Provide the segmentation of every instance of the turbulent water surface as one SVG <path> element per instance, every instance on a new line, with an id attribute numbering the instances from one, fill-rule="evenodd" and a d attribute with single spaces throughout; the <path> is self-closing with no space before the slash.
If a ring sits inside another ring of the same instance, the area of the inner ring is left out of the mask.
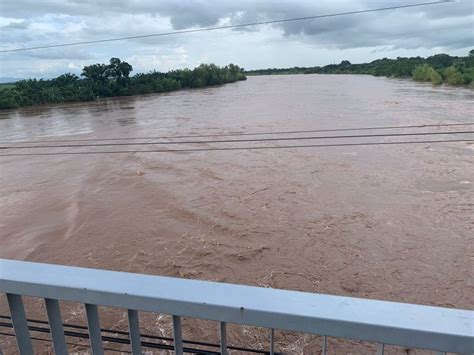
<path id="1" fill-rule="evenodd" d="M 0 156 L 0 257 L 208 280 L 471 309 L 473 291 L 474 142 L 457 143 L 214 151 L 166 153 L 131 153 L 86 155 Z M 12 146 L 14 141 L 51 141 L 45 145 L 91 144 L 90 138 L 151 137 L 186 135 L 216 135 L 232 132 L 264 132 L 473 122 L 474 91 L 418 84 L 408 80 L 395 80 L 365 76 L 297 75 L 250 77 L 247 81 L 205 89 L 0 112 L 0 135 L 3 146 Z M 285 141 L 157 145 L 0 149 L 0 154 L 135 150 L 159 150 L 220 147 L 263 146 L 473 138 L 473 134 Z M 473 130 L 473 126 L 460 126 L 221 137 L 199 137 L 190 140 L 243 139 L 397 133 L 460 131 Z M 321 338 L 277 332 L 277 349 L 292 353 L 318 353 Z M 268 333 L 236 326 L 229 329 L 230 343 L 251 346 L 267 346 Z M 186 338 L 217 341 L 216 323 L 184 320 Z M 170 335 L 171 328 L 168 317 L 146 314 L 141 321 L 147 332 Z M 337 353 L 368 351 L 370 345 L 331 339 L 328 347 Z M 103 316 L 103 325 L 126 330 L 127 321 L 119 310 Z M 81 305 L 64 304 L 64 319 L 79 323 L 85 318 Z M 29 316 L 46 317 L 39 301 L 28 302 Z M 10 339 L 0 336 L 0 342 L 8 349 Z M 100 143 L 131 143 L 139 141 L 100 141 Z M 48 351 L 48 347 L 38 341 L 37 350 Z M 388 347 L 388 352 L 401 353 L 403 349 Z M 3 298 L 0 311 L 7 312 Z M 157 142 L 157 138 L 139 142 Z"/>

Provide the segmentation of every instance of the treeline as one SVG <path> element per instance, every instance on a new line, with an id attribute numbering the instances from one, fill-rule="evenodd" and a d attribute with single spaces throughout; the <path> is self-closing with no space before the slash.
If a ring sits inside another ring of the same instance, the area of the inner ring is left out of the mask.
<path id="1" fill-rule="evenodd" d="M 474 85 L 474 50 L 471 50 L 468 56 L 463 57 L 453 56 L 446 54 L 438 54 L 426 58 L 420 57 L 409 57 L 411 58 L 399 57 L 396 59 L 391 59 L 385 58 L 373 61 L 369 63 L 353 64 L 346 60 L 343 61 L 339 64 L 333 64 L 324 66 L 308 67 L 278 68 L 274 68 L 246 71 L 246 75 L 267 75 L 290 74 L 365 74 L 377 76 L 394 77 L 410 77 L 415 80 L 420 81 L 427 81 L 437 85 L 444 83 L 451 85 Z"/>
<path id="2" fill-rule="evenodd" d="M 23 80 L 0 87 L 0 109 L 12 108 L 51 103 L 58 103 L 84 101 L 90 101 L 101 97 L 124 96 L 151 93 L 167 92 L 187 88 L 197 88 L 228 83 L 247 79 L 242 69 L 232 63 L 224 67 L 219 67 L 213 64 L 202 64 L 194 69 L 175 70 L 165 73 L 154 71 L 146 74 L 142 73 L 130 76 L 133 69 L 130 64 L 117 58 L 111 58 L 109 64 L 94 64 L 83 68 L 81 77 L 70 73 L 64 74 L 50 80 L 36 79 Z"/>

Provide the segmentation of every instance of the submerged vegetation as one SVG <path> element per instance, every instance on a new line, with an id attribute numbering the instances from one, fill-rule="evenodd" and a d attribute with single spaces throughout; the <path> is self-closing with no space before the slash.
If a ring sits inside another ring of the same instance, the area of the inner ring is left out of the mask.
<path id="1" fill-rule="evenodd" d="M 83 67 L 81 78 L 74 74 L 67 73 L 50 80 L 36 79 L 21 80 L 13 84 L 4 85 L 0 86 L 0 109 L 13 108 L 41 104 L 86 101 L 90 101 L 101 97 L 124 96 L 151 93 L 167 92 L 187 88 L 197 88 L 228 83 L 247 79 L 242 69 L 232 63 L 224 67 L 219 67 L 213 64 L 203 64 L 193 69 L 175 70 L 165 73 L 155 71 L 148 73 L 142 73 L 130 76 L 133 69 L 129 63 L 122 61 L 118 58 L 111 58 L 109 64 L 95 64 Z"/>
<path id="2" fill-rule="evenodd" d="M 333 64 L 320 67 L 319 66 L 313 67 L 273 68 L 247 71 L 247 75 L 301 74 L 365 74 L 377 76 L 396 77 L 410 77 L 414 80 L 431 82 L 432 84 L 437 85 L 444 83 L 451 85 L 474 85 L 474 50 L 471 50 L 468 56 L 463 57 L 453 56 L 446 54 L 438 54 L 426 58 L 418 57 L 399 57 L 396 59 L 391 59 L 385 58 L 373 61 L 369 63 L 353 64 L 346 60 L 343 61 L 339 64 Z"/>

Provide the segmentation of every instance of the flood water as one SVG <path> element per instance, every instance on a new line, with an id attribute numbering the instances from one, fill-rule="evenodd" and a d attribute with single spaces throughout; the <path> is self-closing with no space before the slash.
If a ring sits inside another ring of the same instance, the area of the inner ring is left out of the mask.
<path id="1" fill-rule="evenodd" d="M 139 153 L 0 157 L 0 257 L 199 279 L 460 308 L 473 309 L 474 181 L 474 141 L 453 143 L 214 151 L 166 153 Z M 411 81 L 348 75 L 251 76 L 247 81 L 203 89 L 0 112 L 0 140 L 3 146 L 15 141 L 61 141 L 77 139 L 276 132 L 280 131 L 459 123 L 474 123 L 474 90 L 419 84 Z M 458 139 L 473 139 L 473 134 L 266 142 L 186 144 L 167 146 L 124 146 L 40 148 L 33 152 L 56 152 L 173 149 L 278 145 Z M 320 337 L 278 333 L 277 349 L 289 353 L 318 354 Z M 290 137 L 334 135 L 461 131 L 473 130 L 474 125 L 377 130 L 300 133 Z M 230 343 L 250 346 L 268 345 L 268 333 L 235 326 L 229 329 Z M 185 338 L 217 341 L 216 325 L 202 327 L 194 320 L 184 320 Z M 141 316 L 144 329 L 158 335 L 171 335 L 169 319 L 149 314 Z M 370 345 L 331 339 L 328 347 L 337 353 L 364 353 Z M 85 315 L 80 305 L 64 305 L 65 320 L 80 323 Z M 127 324 L 121 312 L 113 312 L 103 320 L 104 326 L 126 329 Z M 45 314 L 37 300 L 28 303 L 28 314 L 40 317 Z M 233 139 L 289 137 L 289 134 L 232 137 Z M 386 353 L 404 353 L 402 349 L 389 347 Z M 0 336 L 0 343 L 7 347 L 10 340 Z M 29 154 L 33 150 L 19 149 L 12 152 Z M 3 299 L 0 312 L 7 313 Z M 91 141 L 78 141 L 73 144 L 87 144 Z M 34 344 L 43 351 L 46 345 Z"/>

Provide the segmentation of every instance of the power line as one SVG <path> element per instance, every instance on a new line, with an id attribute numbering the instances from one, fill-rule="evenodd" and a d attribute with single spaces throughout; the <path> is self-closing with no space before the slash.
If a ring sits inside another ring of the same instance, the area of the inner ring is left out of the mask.
<path id="1" fill-rule="evenodd" d="M 212 27 L 193 29 L 150 34 L 104 39 L 57 44 L 44 45 L 33 47 L 18 48 L 5 50 L 0 50 L 0 53 L 16 52 L 23 51 L 71 46 L 110 42 L 135 39 L 166 36 L 198 32 L 211 31 L 217 30 L 238 28 L 263 25 L 307 20 L 332 17 L 358 14 L 399 9 L 426 6 L 440 4 L 450 2 L 450 0 L 444 0 L 440 1 L 436 1 L 410 4 L 362 10 L 344 12 L 311 16 L 274 20 L 255 22 L 233 25 L 218 26 Z"/>
<path id="2" fill-rule="evenodd" d="M 220 140 L 205 140 L 183 141 L 172 141 L 150 142 L 141 142 L 129 143 L 130 142 L 113 143 L 74 144 L 46 145 L 16 146 L 0 146 L 0 149 L 6 150 L 9 149 L 32 149 L 55 148 L 66 148 L 89 147 L 120 146 L 133 146 L 156 145 L 196 144 L 225 143 L 235 143 L 264 142 L 304 140 L 337 139 L 371 138 L 390 137 L 418 136 L 441 135 L 470 134 L 474 133 L 474 129 L 470 131 L 453 131 L 431 132 L 405 133 L 368 134 L 358 135 L 346 135 L 324 136 L 294 137 L 262 138 L 234 139 Z"/>
<path id="3" fill-rule="evenodd" d="M 172 149 L 142 150 L 127 150 L 105 151 L 54 152 L 48 153 L 16 153 L 0 154 L 0 157 L 34 156 L 76 155 L 107 154 L 143 153 L 189 153 L 194 152 L 217 151 L 251 150 L 278 149 L 305 148 L 341 147 L 352 146 L 364 146 L 387 145 L 429 144 L 436 143 L 463 142 L 474 142 L 474 139 L 455 139 L 451 140 L 435 140 L 413 141 L 378 142 L 347 143 L 329 144 L 300 145 L 280 146 L 261 146 L 239 147 L 194 148 L 186 149 Z"/>
<path id="4" fill-rule="evenodd" d="M 126 336 L 127 339 L 108 336 L 112 342 L 117 342 L 118 339 L 121 344 L 129 344 L 129 332 L 104 328 L 100 328 L 101 332 L 104 333 Z M 249 353 L 268 354 L 268 352 L 264 350 L 255 349 L 237 346 L 229 345 L 227 349 L 241 351 Z M 207 342 L 183 339 L 183 343 L 186 344 L 202 346 L 213 348 L 219 348 L 220 344 L 211 343 Z M 140 333 L 140 337 L 150 339 L 157 341 L 170 342 L 175 340 L 171 337 L 167 337 L 148 334 L 144 333 Z M 66 330 L 64 335 L 69 336 L 87 339 L 90 336 L 86 333 L 70 331 Z M 79 330 L 83 330 L 87 331 L 89 327 L 68 323 L 63 323 L 63 327 Z M 0 321 L 0 327 L 13 328 L 10 316 L 0 315 L 0 318 L 8 320 L 11 322 L 4 322 Z M 29 329 L 33 331 L 45 333 L 50 333 L 50 329 L 45 327 L 35 326 L 29 326 Z M 45 325 L 49 325 L 48 321 L 27 318 L 28 323 L 33 323 Z M 148 341 L 146 342 L 142 341 L 142 345 L 147 348 L 149 344 L 156 345 L 165 345 L 166 349 L 170 349 L 168 345 L 153 343 Z M 197 349 L 196 353 L 211 354 L 216 352 L 207 352 Z M 8 335 L 8 333 L 0 333 L 4 335 Z M 70 344 L 73 345 L 81 345 L 79 344 Z M 15 336 L 13 333 L 11 336 Z M 87 344 L 85 347 L 89 347 Z"/>
<path id="5" fill-rule="evenodd" d="M 48 143 L 73 142 L 106 141 L 135 140 L 168 139 L 191 138 L 223 137 L 240 136 L 261 136 L 266 135 L 289 134 L 314 133 L 348 131 L 379 130 L 388 130 L 397 129 L 416 128 L 439 127 L 472 126 L 474 123 L 449 123 L 441 124 L 404 125 L 400 126 L 385 126 L 367 127 L 345 128 L 322 129 L 304 130 L 279 131 L 265 132 L 234 132 L 214 134 L 208 134 L 198 135 L 194 134 L 186 135 L 157 136 L 139 137 L 124 137 L 102 138 L 65 139 L 61 140 L 44 140 L 22 141 L 0 142 L 0 145 L 11 144 L 25 144 Z"/>
<path id="6" fill-rule="evenodd" d="M 174 350 L 174 346 L 160 343 L 141 341 L 141 346 L 148 348 L 152 348 L 166 350 Z M 101 335 L 102 341 L 125 345 L 130 344 L 130 340 L 124 338 L 111 336 L 107 336 Z M 183 352 L 202 355 L 217 355 L 221 353 L 216 351 L 203 350 L 195 348 L 191 348 L 185 347 Z M 72 337 L 82 339 L 89 339 L 89 334 L 82 332 L 68 331 L 64 331 L 64 335 L 68 337 Z M 32 326 L 28 326 L 28 329 L 33 332 L 44 333 L 50 333 L 50 329 L 44 327 Z M 0 326 L 11 328 L 14 326 L 10 323 L 0 322 Z M 111 348 L 107 350 L 116 351 L 121 351 Z M 0 333 L 4 335 L 9 335 L 9 333 L 4 333 Z M 43 340 L 42 338 L 38 338 L 34 340 Z M 82 346 L 79 344 L 72 344 L 77 345 Z M 11 336 L 15 336 L 13 333 Z"/>
<path id="7" fill-rule="evenodd" d="M 90 345 L 81 344 L 77 343 L 66 342 L 66 345 L 86 348 L 90 348 Z M 122 353 L 132 353 L 129 351 L 121 350 L 108 347 L 104 347 L 104 350 Z M 53 341 L 52 339 L 48 339 L 31 336 L 30 337 L 31 340 L 42 341 L 52 343 Z M 0 332 L 0 335 L 8 336 L 12 337 L 16 337 L 16 335 L 11 333 Z"/>

